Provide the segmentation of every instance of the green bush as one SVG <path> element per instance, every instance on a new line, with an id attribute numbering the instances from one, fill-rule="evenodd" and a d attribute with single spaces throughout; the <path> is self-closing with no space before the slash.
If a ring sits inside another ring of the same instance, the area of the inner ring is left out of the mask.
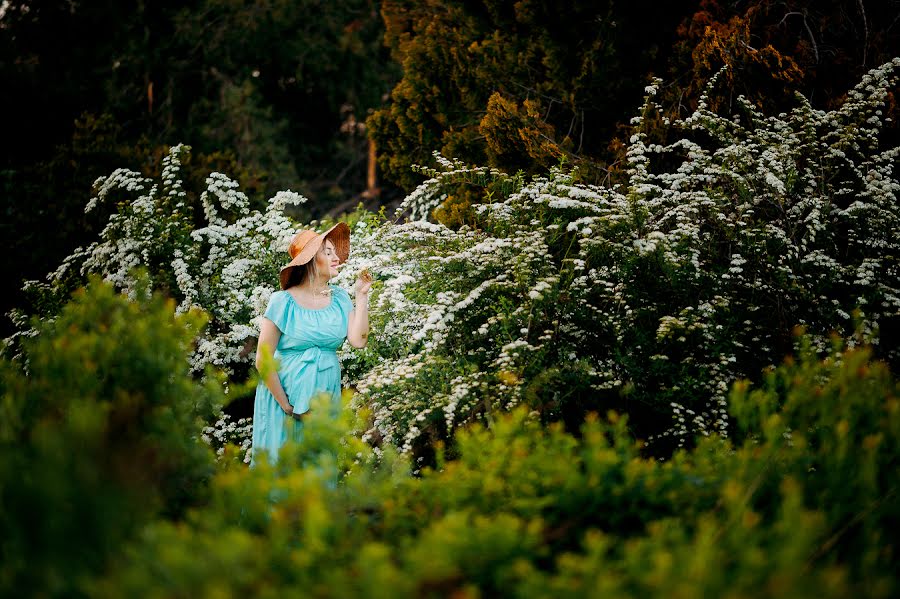
<path id="1" fill-rule="evenodd" d="M 711 435 L 666 461 L 643 458 L 623 419 L 614 414 L 589 417 L 576 439 L 558 424 L 542 427 L 521 407 L 500 416 L 489 426 L 475 425 L 456 431 L 457 460 L 444 461 L 438 448 L 438 466 L 411 477 L 406 460 L 386 451 L 380 461 L 370 460 L 370 449 L 354 439 L 342 441 L 342 423 L 321 418 L 310 421 L 308 438 L 288 451 L 279 467 L 248 470 L 230 462 L 213 480 L 210 503 L 176 524 L 162 519 L 148 526 L 105 576 L 89 585 L 92 594 L 143 597 L 250 595 L 261 597 L 306 596 L 440 597 L 444 596 L 585 597 L 707 596 L 890 597 L 898 591 L 894 531 L 900 511 L 896 497 L 900 410 L 897 386 L 884 364 L 872 361 L 869 349 L 851 349 L 820 362 L 808 345 L 800 348 L 799 357 L 770 372 L 759 389 L 745 382 L 733 386 L 729 406 L 740 428 L 740 441 Z M 339 485 L 332 478 L 349 466 Z"/>
<path id="2" fill-rule="evenodd" d="M 197 312 L 174 316 L 174 302 L 159 295 L 149 296 L 146 285 L 137 289 L 138 304 L 115 292 L 112 286 L 95 280 L 85 289 L 79 290 L 54 321 L 34 324 L 39 333 L 25 344 L 27 373 L 5 360 L 0 363 L 0 549 L 0 595 L 9 596 L 27 590 L 34 595 L 68 595 L 78 589 L 83 578 L 101 570 L 112 553 L 137 529 L 157 516 L 179 517 L 187 507 L 205 500 L 204 486 L 214 470 L 211 452 L 198 438 L 202 424 L 223 397 L 214 376 L 201 385 L 191 378 L 186 354 L 206 319 Z"/>

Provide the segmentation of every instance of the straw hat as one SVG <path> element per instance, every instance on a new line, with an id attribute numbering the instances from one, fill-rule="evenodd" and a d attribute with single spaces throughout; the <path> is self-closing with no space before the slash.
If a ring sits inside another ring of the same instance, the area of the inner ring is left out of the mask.
<path id="1" fill-rule="evenodd" d="M 297 233 L 292 238 L 288 250 L 292 260 L 280 270 L 280 281 L 282 289 L 286 289 L 291 277 L 292 270 L 309 262 L 315 255 L 327 238 L 334 244 L 336 253 L 342 264 L 349 258 L 350 244 L 350 228 L 345 222 L 339 222 L 323 233 L 319 234 L 312 230 L 303 230 Z"/>

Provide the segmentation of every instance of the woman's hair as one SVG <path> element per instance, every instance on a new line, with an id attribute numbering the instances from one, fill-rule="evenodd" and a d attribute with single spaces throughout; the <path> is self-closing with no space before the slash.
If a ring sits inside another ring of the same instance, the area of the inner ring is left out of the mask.
<path id="1" fill-rule="evenodd" d="M 296 266 L 291 269 L 286 288 L 288 288 L 308 282 L 312 278 L 314 281 L 318 276 L 318 270 L 316 257 L 315 256 L 303 265 Z"/>

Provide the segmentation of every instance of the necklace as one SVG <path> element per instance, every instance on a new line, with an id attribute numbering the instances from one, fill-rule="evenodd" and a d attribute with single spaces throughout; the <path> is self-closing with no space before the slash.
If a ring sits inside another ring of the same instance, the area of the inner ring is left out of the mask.
<path id="1" fill-rule="evenodd" d="M 308 289 L 308 293 L 307 297 L 314 303 L 319 301 L 325 298 L 330 298 L 331 292 L 331 288 L 327 285 L 320 289 L 301 288 L 301 293 L 303 289 Z"/>
<path id="2" fill-rule="evenodd" d="M 303 293 L 300 289 L 296 294 L 288 291 L 297 305 L 303 308 L 315 310 L 323 309 L 326 304 L 330 304 L 330 298 L 331 294 L 330 289 L 325 292 L 320 291 L 316 292 Z"/>

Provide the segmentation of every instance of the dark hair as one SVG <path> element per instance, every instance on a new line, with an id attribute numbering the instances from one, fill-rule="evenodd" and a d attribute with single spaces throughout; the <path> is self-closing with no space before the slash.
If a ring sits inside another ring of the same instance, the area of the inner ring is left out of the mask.
<path id="1" fill-rule="evenodd" d="M 316 257 L 314 255 L 307 263 L 293 267 L 290 271 L 285 289 L 304 283 L 309 280 L 310 277 L 314 277 L 317 273 Z"/>

